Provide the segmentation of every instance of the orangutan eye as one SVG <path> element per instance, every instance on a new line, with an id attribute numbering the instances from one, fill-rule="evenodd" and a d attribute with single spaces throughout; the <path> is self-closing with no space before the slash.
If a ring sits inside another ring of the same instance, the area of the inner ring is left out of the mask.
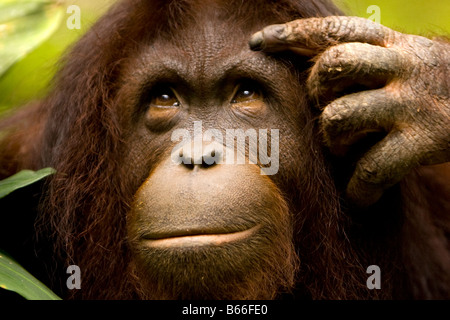
<path id="1" fill-rule="evenodd" d="M 239 103 L 248 102 L 254 100 L 260 99 L 261 98 L 261 94 L 259 89 L 256 85 L 252 84 L 244 84 L 240 85 L 235 94 L 231 102 L 232 104 Z"/>
<path id="2" fill-rule="evenodd" d="M 149 101 L 151 101 L 147 104 L 146 119 L 146 125 L 153 131 L 163 131 L 168 129 L 176 122 L 181 111 L 181 104 L 174 90 L 169 86 L 163 85 L 165 86 L 159 86 L 151 90 Z"/>
<path id="3" fill-rule="evenodd" d="M 155 107 L 169 108 L 172 107 L 179 107 L 180 103 L 178 99 L 172 89 L 168 87 L 163 87 L 165 88 L 160 88 L 156 90 L 152 97 L 150 104 L 150 106 Z"/>

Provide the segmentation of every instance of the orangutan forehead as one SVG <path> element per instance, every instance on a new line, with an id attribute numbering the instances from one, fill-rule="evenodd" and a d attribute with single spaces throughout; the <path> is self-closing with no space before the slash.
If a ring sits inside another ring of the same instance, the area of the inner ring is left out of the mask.
<path id="1" fill-rule="evenodd" d="M 188 28 L 173 34 L 170 40 L 159 38 L 152 40 L 150 44 L 144 44 L 131 60 L 130 66 L 134 70 L 128 73 L 144 78 L 142 82 L 146 82 L 145 78 L 164 78 L 171 82 L 176 82 L 180 80 L 185 83 L 197 83 L 205 89 L 227 78 L 246 78 L 264 81 L 272 79 L 283 79 L 288 72 L 284 63 L 268 55 L 250 50 L 248 43 L 252 30 L 242 33 L 231 32 L 225 22 L 220 23 L 206 22 L 199 20 L 197 24 L 193 24 Z"/>
<path id="2" fill-rule="evenodd" d="M 231 50 L 228 48 L 222 50 L 217 47 L 214 48 L 206 46 L 199 46 L 191 51 L 184 51 L 180 50 L 175 47 L 165 47 L 164 53 L 157 49 L 151 48 L 144 52 L 136 58 L 138 63 L 132 62 L 129 67 L 133 68 L 132 74 L 138 82 L 148 85 L 152 85 L 149 81 L 153 82 L 172 83 L 183 83 L 189 86 L 193 84 L 202 91 L 206 91 L 219 85 L 226 80 L 250 79 L 264 83 L 270 86 L 276 86 L 279 79 L 284 79 L 291 74 L 284 64 L 279 61 L 256 52 L 251 52 L 246 48 Z M 271 83 L 276 79 L 277 83 Z"/>

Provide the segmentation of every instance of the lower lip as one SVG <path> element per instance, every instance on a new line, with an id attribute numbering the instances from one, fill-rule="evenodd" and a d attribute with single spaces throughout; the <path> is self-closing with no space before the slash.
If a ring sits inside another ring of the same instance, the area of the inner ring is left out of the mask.
<path id="1" fill-rule="evenodd" d="M 222 234 L 208 234 L 198 235 L 180 236 L 168 238 L 150 240 L 146 238 L 145 242 L 146 246 L 154 248 L 160 248 L 183 247 L 202 246 L 207 245 L 211 246 L 214 245 L 221 245 L 246 239 L 256 232 L 259 229 L 259 225 L 252 228 L 242 231 L 230 233 Z"/>

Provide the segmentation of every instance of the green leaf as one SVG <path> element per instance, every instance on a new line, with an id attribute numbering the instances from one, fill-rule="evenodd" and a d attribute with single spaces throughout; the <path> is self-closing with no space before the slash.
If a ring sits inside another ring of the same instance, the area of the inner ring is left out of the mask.
<path id="1" fill-rule="evenodd" d="M 0 250 L 0 288 L 13 291 L 30 300 L 60 300 L 60 298 L 38 280 L 35 278 L 9 256 Z M 38 171 L 24 170 L 4 180 L 0 181 L 0 198 L 1 198 L 16 190 L 34 183 L 56 172 L 51 168 L 46 168 Z"/>
<path id="2" fill-rule="evenodd" d="M 34 183 L 46 177 L 55 173 L 55 170 L 52 168 L 46 168 L 38 171 L 24 170 L 12 176 L 0 181 L 0 199 L 4 197 L 14 191 Z"/>
<path id="3" fill-rule="evenodd" d="M 4 252 L 0 250 L 0 288 L 13 291 L 19 294 L 29 300 L 62 300 L 49 289 L 45 285 L 35 278 Z"/>
<path id="4" fill-rule="evenodd" d="M 57 29 L 62 19 L 64 14 L 61 3 L 54 0 L 2 0 L 0 4 L 0 76 L 2 76 L 12 65 L 18 61 L 44 41 Z"/>

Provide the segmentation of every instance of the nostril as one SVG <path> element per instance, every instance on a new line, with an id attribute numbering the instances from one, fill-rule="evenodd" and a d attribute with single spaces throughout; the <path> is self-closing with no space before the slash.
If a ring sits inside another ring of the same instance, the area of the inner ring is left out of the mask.
<path id="1" fill-rule="evenodd" d="M 191 156 L 183 153 L 183 149 L 180 149 L 179 153 L 179 157 L 181 160 L 181 164 L 185 167 L 191 170 L 193 170 L 195 166 L 193 159 Z"/>
<path id="2" fill-rule="evenodd" d="M 217 147 L 212 145 L 208 145 L 201 154 L 196 154 L 194 149 L 193 155 L 191 152 L 181 149 L 178 151 L 178 163 L 190 170 L 206 169 L 216 165 L 217 164 L 222 163 L 222 155 L 223 151 L 217 149 Z"/>
<path id="3" fill-rule="evenodd" d="M 190 162 L 188 163 L 183 163 L 185 167 L 189 169 L 190 170 L 194 170 L 194 169 L 196 165 L 194 163 Z"/>
<path id="4" fill-rule="evenodd" d="M 221 157 L 221 152 L 215 149 L 213 149 L 208 153 L 204 154 L 202 158 L 202 168 L 208 168 L 220 163 Z"/>
<path id="5" fill-rule="evenodd" d="M 216 163 L 214 158 L 208 156 L 204 156 L 203 159 L 201 166 L 203 168 L 208 168 L 214 166 Z"/>

